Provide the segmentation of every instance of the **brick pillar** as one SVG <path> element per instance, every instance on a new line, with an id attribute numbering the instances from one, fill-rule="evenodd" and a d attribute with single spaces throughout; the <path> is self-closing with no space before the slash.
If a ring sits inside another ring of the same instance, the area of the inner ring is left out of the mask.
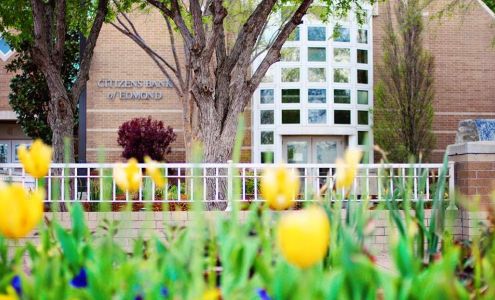
<path id="1" fill-rule="evenodd" d="M 447 149 L 449 160 L 455 163 L 455 181 L 456 189 L 470 201 L 479 197 L 481 206 L 473 211 L 461 210 L 460 217 L 462 221 L 462 234 L 463 238 L 468 239 L 479 232 L 479 222 L 486 222 L 488 215 L 486 209 L 487 205 L 493 205 L 491 195 L 495 188 L 495 141 L 479 141 L 475 142 L 468 142 L 460 144 L 449 145 Z"/>

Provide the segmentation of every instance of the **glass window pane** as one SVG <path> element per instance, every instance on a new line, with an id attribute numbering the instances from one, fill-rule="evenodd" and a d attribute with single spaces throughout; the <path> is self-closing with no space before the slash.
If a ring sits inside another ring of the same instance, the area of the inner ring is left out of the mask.
<path id="1" fill-rule="evenodd" d="M 358 111 L 358 124 L 361 125 L 368 125 L 369 121 L 368 120 L 368 111 Z"/>
<path id="2" fill-rule="evenodd" d="M 261 163 L 273 163 L 274 161 L 274 152 L 272 151 L 262 151 L 261 154 Z"/>
<path id="3" fill-rule="evenodd" d="M 308 27 L 308 41 L 325 41 L 326 39 L 326 28 L 324 27 Z"/>
<path id="4" fill-rule="evenodd" d="M 274 135 L 273 131 L 261 131 L 261 144 L 265 145 L 266 144 L 273 144 L 274 142 Z"/>
<path id="5" fill-rule="evenodd" d="M 281 61 L 292 61 L 292 62 L 301 60 L 300 59 L 300 53 L 299 48 L 295 47 L 284 47 L 286 48 L 282 48 L 280 52 L 281 56 Z"/>
<path id="6" fill-rule="evenodd" d="M 308 81 L 311 82 L 325 82 L 326 80 L 325 68 L 308 68 Z"/>
<path id="7" fill-rule="evenodd" d="M 8 163 L 9 161 L 9 143 L 0 142 L 0 163 Z"/>
<path id="8" fill-rule="evenodd" d="M 350 71 L 349 69 L 339 68 L 335 68 L 334 71 L 334 82 L 339 83 L 348 83 L 350 80 Z"/>
<path id="9" fill-rule="evenodd" d="M 300 101 L 300 90 L 298 89 L 282 89 L 282 103 L 299 103 Z"/>
<path id="10" fill-rule="evenodd" d="M 358 90 L 357 95 L 358 104 L 368 105 L 368 91 L 362 90 Z"/>
<path id="11" fill-rule="evenodd" d="M 287 40 L 288 41 L 299 41 L 300 39 L 300 28 L 298 27 L 297 26 L 294 30 L 289 36 Z"/>
<path id="12" fill-rule="evenodd" d="M 11 49 L 7 42 L 6 42 L 4 38 L 0 37 L 0 52 L 1 52 L 5 55 L 9 53 L 11 50 Z"/>
<path id="13" fill-rule="evenodd" d="M 338 63 L 350 63 L 350 49 L 346 48 L 334 48 L 334 61 Z"/>
<path id="14" fill-rule="evenodd" d="M 296 109 L 297 110 L 282 110 L 282 124 L 299 124 L 300 122 L 300 111 Z"/>
<path id="15" fill-rule="evenodd" d="M 350 42 L 350 32 L 349 28 L 340 27 L 336 27 L 334 31 L 334 40 L 337 42 Z"/>
<path id="16" fill-rule="evenodd" d="M 368 52 L 367 50 L 359 49 L 357 51 L 357 62 L 363 64 L 367 64 L 368 62 Z"/>
<path id="17" fill-rule="evenodd" d="M 274 70 L 273 68 L 269 68 L 265 74 L 262 80 L 263 83 L 270 83 L 274 81 Z"/>
<path id="18" fill-rule="evenodd" d="M 281 73 L 282 71 L 282 81 L 285 82 L 298 82 L 300 79 L 300 72 L 299 68 L 282 68 Z"/>
<path id="19" fill-rule="evenodd" d="M 274 103 L 274 90 L 272 89 L 261 89 L 260 92 L 260 103 L 263 104 L 270 104 Z"/>
<path id="20" fill-rule="evenodd" d="M 287 145 L 287 157 L 288 163 L 307 163 L 308 161 L 308 143 L 303 141 L 294 141 L 292 142 L 288 142 Z"/>
<path id="21" fill-rule="evenodd" d="M 358 68 L 357 73 L 357 82 L 363 84 L 367 84 L 368 82 L 368 71 L 366 70 L 359 70 Z"/>
<path id="22" fill-rule="evenodd" d="M 367 44 L 368 42 L 367 30 L 365 29 L 358 29 L 357 42 L 360 43 Z"/>
<path id="23" fill-rule="evenodd" d="M 366 131 L 358 131 L 358 145 L 365 145 L 366 140 L 368 137 L 368 132 Z"/>
<path id="24" fill-rule="evenodd" d="M 326 61 L 326 48 L 322 47 L 319 48 L 315 47 L 309 47 L 308 50 L 308 61 L 319 61 L 323 62 Z"/>
<path id="25" fill-rule="evenodd" d="M 335 110 L 334 113 L 334 123 L 337 124 L 351 124 L 351 112 L 348 110 Z"/>
<path id="26" fill-rule="evenodd" d="M 344 89 L 335 89 L 334 92 L 334 103 L 338 103 L 349 104 L 351 103 L 351 97 L 350 90 Z"/>
<path id="27" fill-rule="evenodd" d="M 337 157 L 337 142 L 333 141 L 320 141 L 316 143 L 316 163 L 335 163 L 335 161 Z M 322 176 L 326 176 L 326 172 L 325 174 Z"/>
<path id="28" fill-rule="evenodd" d="M 327 118 L 327 114 L 325 109 L 311 109 L 309 110 L 308 111 L 308 123 L 313 124 L 322 124 L 326 123 Z"/>
<path id="29" fill-rule="evenodd" d="M 260 113 L 260 123 L 263 124 L 274 124 L 274 111 L 272 110 L 261 110 Z"/>
<path id="30" fill-rule="evenodd" d="M 326 89 L 308 89 L 308 103 L 326 103 Z"/>

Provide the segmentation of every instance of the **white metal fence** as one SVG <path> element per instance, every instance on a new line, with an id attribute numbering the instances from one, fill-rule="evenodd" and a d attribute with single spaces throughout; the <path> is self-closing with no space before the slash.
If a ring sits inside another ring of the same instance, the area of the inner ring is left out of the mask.
<path id="1" fill-rule="evenodd" d="M 172 203 L 192 201 L 192 191 L 198 192 L 198 184 L 202 184 L 199 197 L 206 201 L 225 201 L 232 192 L 230 181 L 235 180 L 240 183 L 239 201 L 262 201 L 259 190 L 261 174 L 266 164 L 187 164 L 159 164 L 167 180 L 166 188 L 158 189 L 146 174 L 144 164 L 140 165 L 143 172 L 143 179 L 139 192 L 129 195 L 119 189 L 112 177 L 113 164 L 75 164 L 52 164 L 48 175 L 45 179 L 45 186 L 47 191 L 46 202 L 58 202 L 71 201 L 92 202 L 104 200 L 115 202 L 167 202 Z M 373 202 L 383 200 L 383 194 L 392 191 L 398 186 L 409 182 L 412 194 L 412 202 L 421 199 L 428 201 L 432 199 L 443 164 L 360 164 L 358 170 L 358 174 L 350 191 L 346 196 L 352 195 L 359 199 L 367 195 Z M 333 186 L 333 178 L 336 166 L 332 164 L 291 164 L 289 167 L 298 169 L 301 180 L 301 191 L 296 201 L 309 201 L 318 196 L 322 187 L 328 182 L 329 191 Z M 37 180 L 27 175 L 20 164 L 0 164 L 0 180 L 7 182 L 21 182 L 26 188 L 34 189 L 38 184 Z M 452 196 L 454 189 L 454 165 L 450 162 L 446 176 L 446 191 Z"/>

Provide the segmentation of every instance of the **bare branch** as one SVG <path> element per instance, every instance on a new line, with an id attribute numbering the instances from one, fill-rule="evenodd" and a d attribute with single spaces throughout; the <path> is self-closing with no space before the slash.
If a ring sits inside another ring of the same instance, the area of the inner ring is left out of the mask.
<path id="1" fill-rule="evenodd" d="M 264 58 L 254 73 L 251 79 L 249 80 L 248 87 L 251 93 L 255 90 L 261 81 L 263 77 L 266 73 L 269 67 L 280 59 L 280 51 L 283 45 L 292 31 L 302 22 L 302 18 L 306 13 L 313 1 L 314 0 L 304 0 L 300 5 L 294 14 L 290 19 L 283 27 L 282 31 L 278 35 Z"/>
<path id="2" fill-rule="evenodd" d="M 204 59 L 210 61 L 215 49 L 219 49 L 222 53 L 226 53 L 225 46 L 224 24 L 224 20 L 227 15 L 227 11 L 222 4 L 222 0 L 215 0 L 211 5 L 211 11 L 213 15 L 213 27 L 207 41 L 205 50 L 204 51 Z M 216 60 L 219 64 L 223 59 L 221 60 Z M 219 58 L 217 53 L 217 59 Z"/>
<path id="3" fill-rule="evenodd" d="M 38 57 L 50 57 L 49 48 L 49 28 L 46 17 L 46 7 L 44 3 L 40 0 L 31 0 L 32 9 L 33 13 L 34 37 L 34 49 L 33 53 L 35 58 Z"/>
<path id="4" fill-rule="evenodd" d="M 172 83 L 178 94 L 181 95 L 182 93 L 174 79 L 169 73 L 166 68 L 169 68 L 173 74 L 177 76 L 177 72 L 175 68 L 174 68 L 162 57 L 155 51 L 149 47 L 141 37 L 138 32 L 132 32 L 122 21 L 118 16 L 117 21 L 119 22 L 120 26 L 112 22 L 110 24 L 116 29 L 120 32 L 128 37 L 132 40 L 146 52 L 159 68 L 162 72 Z"/>
<path id="5" fill-rule="evenodd" d="M 183 78 L 181 65 L 178 57 L 174 34 L 169 19 L 164 14 L 163 18 L 164 17 L 166 23 L 170 41 L 171 45 L 172 52 L 174 59 L 176 71 L 176 75 L 183 92 L 187 92 L 187 90 L 185 87 L 185 83 Z"/>
<path id="6" fill-rule="evenodd" d="M 96 15 L 91 29 L 83 50 L 81 54 L 81 60 L 79 72 L 76 79 L 72 89 L 72 100 L 76 105 L 81 92 L 88 79 L 89 70 L 91 61 L 96 43 L 107 14 L 108 10 L 108 0 L 99 0 Z"/>
<path id="7" fill-rule="evenodd" d="M 195 43 L 194 47 L 197 51 L 201 51 L 204 49 L 206 41 L 202 18 L 202 12 L 200 4 L 198 0 L 190 0 L 190 10 L 192 15 L 194 32 L 195 34 Z"/>
<path id="8" fill-rule="evenodd" d="M 172 9 L 171 10 L 166 7 L 163 2 L 156 0 L 145 0 L 149 3 L 157 8 L 161 11 L 167 16 L 171 18 L 179 29 L 186 45 L 190 50 L 194 41 L 193 36 L 189 30 L 182 16 L 180 6 L 177 0 L 171 0 Z"/>
<path id="9" fill-rule="evenodd" d="M 55 57 L 54 61 L 57 65 L 57 68 L 61 68 L 63 63 L 65 44 L 67 27 L 66 16 L 66 0 L 57 0 L 55 3 L 55 20 L 56 24 L 55 33 L 55 43 L 53 56 Z"/>
<path id="10" fill-rule="evenodd" d="M 230 72 L 241 58 L 241 54 L 244 54 L 244 58 L 251 55 L 252 48 L 259 36 L 264 24 L 265 24 L 277 0 L 264 0 L 258 4 L 256 8 L 245 23 L 239 33 L 228 59 L 225 63 L 226 71 Z M 249 55 L 247 55 L 247 51 L 249 51 Z"/>

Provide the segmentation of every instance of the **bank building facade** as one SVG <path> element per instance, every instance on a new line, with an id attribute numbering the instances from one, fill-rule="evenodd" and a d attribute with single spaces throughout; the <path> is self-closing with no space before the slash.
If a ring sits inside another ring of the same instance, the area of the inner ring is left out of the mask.
<path id="1" fill-rule="evenodd" d="M 368 139 L 373 144 L 373 88 L 378 80 L 377 67 L 381 59 L 385 17 L 383 4 L 373 7 L 365 7 L 365 21 L 359 24 L 352 13 L 346 18 L 324 22 L 314 15 L 308 14 L 286 42 L 281 52 L 281 61 L 271 66 L 245 111 L 246 133 L 242 148 L 242 162 L 264 163 L 266 157 L 273 157 L 275 162 L 304 163 L 331 163 L 348 147 L 362 147 Z M 170 154 L 165 157 L 169 162 L 183 162 L 185 158 L 182 117 L 182 106 L 172 86 L 145 52 L 132 41 L 110 25 L 104 24 L 95 50 L 89 80 L 79 106 L 78 160 L 84 162 L 97 162 L 100 153 L 104 152 L 106 161 L 121 160 L 122 149 L 117 143 L 117 130 L 122 123 L 136 117 L 151 117 L 171 126 L 177 135 Z M 456 15 L 444 22 L 428 23 L 424 38 L 426 47 L 435 56 L 435 116 L 433 128 L 437 141 L 431 161 L 440 161 L 447 145 L 454 142 L 458 122 L 463 119 L 495 118 L 495 50 L 491 45 L 495 32 L 493 25 L 495 16 L 482 2 L 475 1 L 472 11 Z M 0 39 L 0 162 L 17 162 L 15 150 L 21 143 L 30 143 L 30 138 L 24 135 L 8 102 L 10 75 L 3 68 L 16 54 Z M 173 59 L 170 42 L 161 16 L 156 11 L 148 14 L 132 14 L 133 21 L 144 40 L 165 57 Z M 184 62 L 183 53 L 179 52 L 179 61 Z M 253 63 L 255 67 L 262 57 L 258 57 Z"/>

